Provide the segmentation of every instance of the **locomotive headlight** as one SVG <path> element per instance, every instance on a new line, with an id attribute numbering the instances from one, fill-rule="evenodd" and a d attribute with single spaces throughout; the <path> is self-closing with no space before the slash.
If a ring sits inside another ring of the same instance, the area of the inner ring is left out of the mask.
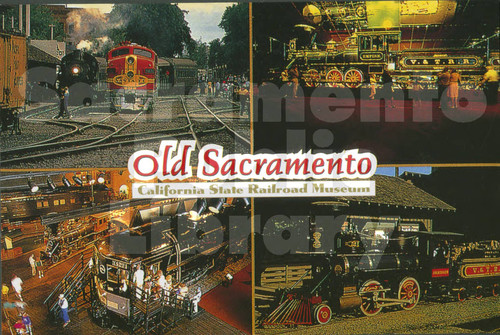
<path id="1" fill-rule="evenodd" d="M 129 57 L 127 60 L 127 61 L 129 64 L 133 64 L 134 62 L 134 58 L 133 57 Z"/>
<path id="2" fill-rule="evenodd" d="M 72 73 L 76 75 L 77 74 L 80 72 L 80 68 L 76 66 L 72 68 Z"/>

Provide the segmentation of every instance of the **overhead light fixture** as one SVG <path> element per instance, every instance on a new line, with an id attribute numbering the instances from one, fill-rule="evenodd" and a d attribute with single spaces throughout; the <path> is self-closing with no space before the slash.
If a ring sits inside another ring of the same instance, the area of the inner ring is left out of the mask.
<path id="1" fill-rule="evenodd" d="M 34 193 L 38 192 L 39 190 L 39 188 L 34 181 L 30 178 L 28 180 L 28 185 L 30 189 L 31 192 Z"/>
<path id="2" fill-rule="evenodd" d="M 97 182 L 101 184 L 105 182 L 105 177 L 104 173 L 101 173 L 98 175 Z"/>
<path id="3" fill-rule="evenodd" d="M 72 178 L 77 185 L 81 186 L 83 185 L 83 181 L 78 177 L 77 176 L 73 176 Z"/>
<path id="4" fill-rule="evenodd" d="M 67 187 L 68 187 L 68 188 L 72 186 L 69 180 L 64 176 L 62 179 L 63 184 Z"/>
<path id="5" fill-rule="evenodd" d="M 217 214 L 222 210 L 225 203 L 225 199 L 223 198 L 219 198 L 221 199 L 213 199 L 211 200 L 209 205 L 208 208 L 212 213 Z"/>
<path id="6" fill-rule="evenodd" d="M 87 175 L 86 178 L 87 182 L 91 185 L 92 185 L 96 182 L 95 181 L 92 177 L 91 175 Z"/>
<path id="7" fill-rule="evenodd" d="M 189 220 L 196 221 L 200 219 L 203 213 L 207 208 L 207 203 L 206 199 L 198 199 L 197 203 L 196 203 L 198 210 L 193 210 L 189 211 Z"/>
<path id="8" fill-rule="evenodd" d="M 242 200 L 244 204 L 244 208 L 248 208 L 249 207 L 251 203 L 250 204 L 250 199 L 248 198 L 242 198 Z"/>
<path id="9" fill-rule="evenodd" d="M 49 188 L 53 191 L 56 189 L 56 186 L 50 177 L 48 177 L 47 180 L 47 184 Z"/>

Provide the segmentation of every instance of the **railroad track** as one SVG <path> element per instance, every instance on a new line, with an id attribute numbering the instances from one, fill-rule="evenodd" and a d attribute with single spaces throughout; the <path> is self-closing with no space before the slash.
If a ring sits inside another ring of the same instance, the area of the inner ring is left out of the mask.
<path id="1" fill-rule="evenodd" d="M 226 104 L 212 109 L 197 97 L 177 97 L 166 100 L 164 99 L 159 102 L 169 102 L 180 103 L 180 107 L 164 108 L 156 115 L 146 114 L 144 110 L 134 115 L 124 114 L 119 118 L 119 113 L 93 113 L 90 122 L 79 118 L 71 119 L 44 119 L 39 117 L 57 107 L 48 106 L 43 110 L 39 110 L 25 117 L 32 123 L 62 127 L 69 129 L 64 132 L 36 142 L 2 150 L 1 159 L 2 166 L 10 166 L 27 162 L 34 164 L 42 162 L 48 162 L 55 157 L 61 157 L 70 158 L 83 152 L 140 144 L 150 142 L 159 142 L 167 137 L 179 138 L 190 137 L 196 141 L 198 150 L 202 145 L 202 136 L 215 137 L 216 141 L 205 138 L 208 143 L 225 144 L 218 141 L 223 137 L 228 144 L 236 140 L 246 147 L 250 146 L 249 136 L 245 136 L 244 131 L 248 131 L 249 127 L 241 131 L 235 126 L 242 123 L 240 117 L 235 117 L 236 108 Z M 76 107 L 70 111 L 73 113 L 87 107 Z M 165 118 L 171 111 L 176 111 L 174 117 Z M 105 115 L 95 119 L 95 115 Z M 100 156 L 96 161 L 103 160 Z M 221 133 L 227 134 L 222 137 Z"/>

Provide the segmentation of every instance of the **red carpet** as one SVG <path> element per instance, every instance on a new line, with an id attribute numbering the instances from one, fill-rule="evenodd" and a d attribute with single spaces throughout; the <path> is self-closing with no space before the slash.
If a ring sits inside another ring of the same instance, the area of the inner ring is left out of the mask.
<path id="1" fill-rule="evenodd" d="M 251 333 L 252 312 L 251 309 L 251 265 L 249 265 L 234 276 L 233 283 L 228 287 L 219 286 L 203 296 L 199 304 L 204 309 L 211 314 L 238 329 L 249 334 Z"/>

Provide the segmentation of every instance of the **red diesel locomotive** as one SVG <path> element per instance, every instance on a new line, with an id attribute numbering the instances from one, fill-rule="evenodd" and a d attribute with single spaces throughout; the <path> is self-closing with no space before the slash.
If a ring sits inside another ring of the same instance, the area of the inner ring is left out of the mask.
<path id="1" fill-rule="evenodd" d="M 111 107 L 112 111 L 130 110 L 135 111 L 152 111 L 157 97 L 157 88 L 158 58 L 156 53 L 151 49 L 129 42 L 123 42 L 119 46 L 112 49 L 108 52 L 107 59 L 107 79 L 110 95 Z"/>

